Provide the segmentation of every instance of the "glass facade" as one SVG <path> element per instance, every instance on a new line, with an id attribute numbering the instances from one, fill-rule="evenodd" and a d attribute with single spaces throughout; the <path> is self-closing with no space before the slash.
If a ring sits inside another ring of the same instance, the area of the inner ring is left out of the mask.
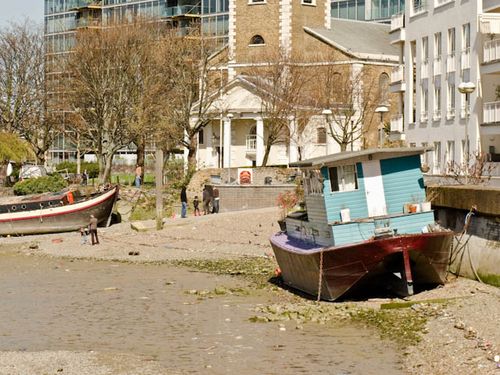
<path id="1" fill-rule="evenodd" d="M 358 20 L 365 21 L 389 21 L 391 16 L 395 14 L 404 12 L 405 0 L 333 0 L 331 4 L 332 13 L 332 17 L 337 18 Z"/>

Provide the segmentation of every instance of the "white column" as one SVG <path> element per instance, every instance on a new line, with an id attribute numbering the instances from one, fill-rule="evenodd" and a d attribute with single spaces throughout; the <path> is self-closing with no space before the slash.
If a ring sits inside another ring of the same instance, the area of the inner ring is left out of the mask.
<path id="1" fill-rule="evenodd" d="M 289 136 L 290 134 L 289 141 L 289 163 L 295 162 L 298 161 L 298 146 L 299 134 L 297 133 L 297 129 L 295 117 L 294 118 L 293 116 L 289 118 Z"/>
<path id="2" fill-rule="evenodd" d="M 257 166 L 261 166 L 263 161 L 265 149 L 264 151 L 264 122 L 262 117 L 257 117 L 256 120 L 256 164 Z"/>
<path id="3" fill-rule="evenodd" d="M 206 152 L 205 159 L 205 163 L 207 167 L 211 167 L 215 165 L 214 163 L 213 156 L 213 151 L 212 138 L 213 136 L 212 123 L 208 123 L 204 128 L 204 132 L 205 152 Z"/>
<path id="4" fill-rule="evenodd" d="M 223 138 L 224 136 L 223 143 L 224 147 L 223 154 L 224 152 L 223 161 L 223 167 L 226 168 L 230 168 L 231 166 L 231 120 L 232 116 L 230 113 L 228 116 L 224 118 L 224 131 Z"/>

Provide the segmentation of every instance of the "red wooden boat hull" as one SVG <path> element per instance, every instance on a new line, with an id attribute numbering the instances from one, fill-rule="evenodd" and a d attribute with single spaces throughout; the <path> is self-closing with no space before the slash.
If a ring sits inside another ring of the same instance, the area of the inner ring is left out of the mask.
<path id="1" fill-rule="evenodd" d="M 321 247 L 307 243 L 291 237 L 283 232 L 273 235 L 270 239 L 284 282 L 291 287 L 315 296 L 318 294 L 320 270 L 322 271 L 321 298 L 327 300 L 336 300 L 375 275 L 386 275 L 388 283 L 398 278 L 393 273 L 400 273 L 400 284 L 405 284 L 400 294 L 409 295 L 413 293 L 413 284 L 444 284 L 446 276 L 453 235 L 451 231 L 401 235 L 380 239 L 373 239 L 345 246 L 331 247 Z"/>
<path id="2" fill-rule="evenodd" d="M 51 207 L 46 205 L 36 210 L 29 210 L 4 213 L 0 214 L 0 235 L 17 235 L 49 233 L 73 231 L 83 227 L 87 227 L 90 219 L 90 215 L 94 215 L 97 219 L 99 224 L 106 223 L 110 217 L 115 202 L 118 197 L 119 190 L 118 186 L 114 186 L 109 189 L 93 196 L 91 198 Z M 43 202 L 43 198 L 39 198 L 38 201 Z"/>

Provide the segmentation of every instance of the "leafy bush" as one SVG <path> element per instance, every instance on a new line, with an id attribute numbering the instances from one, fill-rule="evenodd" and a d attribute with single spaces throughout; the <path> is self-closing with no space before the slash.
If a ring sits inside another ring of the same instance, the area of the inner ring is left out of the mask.
<path id="1" fill-rule="evenodd" d="M 89 176 L 89 178 L 97 178 L 99 174 L 99 167 L 98 163 L 94 162 L 82 162 L 81 165 L 81 172 L 83 173 L 86 169 Z M 77 163 L 75 162 L 62 162 L 56 165 L 56 169 L 59 171 L 67 169 L 69 174 L 70 173 L 76 173 L 77 171 Z"/>
<path id="2" fill-rule="evenodd" d="M 31 179 L 24 180 L 16 183 L 13 188 L 14 194 L 19 195 L 35 194 L 39 193 L 50 192 L 57 192 L 63 189 L 67 186 L 66 181 L 59 175 L 58 174 L 51 176 L 47 176 Z"/>

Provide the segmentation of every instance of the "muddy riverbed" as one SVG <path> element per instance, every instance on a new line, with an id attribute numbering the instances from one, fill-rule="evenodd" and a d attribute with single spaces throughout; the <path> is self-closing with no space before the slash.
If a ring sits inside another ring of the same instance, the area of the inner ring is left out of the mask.
<path id="1" fill-rule="evenodd" d="M 131 264 L 108 261 L 88 261 L 29 256 L 3 250 L 0 258 L 0 350 L 19 357 L 19 352 L 42 353 L 38 359 L 31 357 L 33 363 L 44 363 L 43 357 L 62 352 L 81 353 L 73 361 L 81 361 L 81 368 L 73 362 L 74 374 L 99 373 L 94 366 L 85 366 L 87 353 L 100 354 L 100 365 L 111 362 L 112 374 L 141 373 L 119 368 L 116 363 L 128 357 L 136 357 L 145 364 L 154 363 L 156 370 L 147 373 L 226 374 L 402 374 L 400 359 L 394 343 L 382 341 L 374 331 L 352 325 L 343 325 L 307 323 L 301 326 L 291 322 L 255 323 L 249 320 L 260 306 L 275 302 L 276 296 L 265 289 L 255 290 L 243 280 L 228 277 L 195 272 L 166 265 Z M 48 360 L 43 373 L 71 373 L 69 363 Z M 0 374 L 21 374 L 20 369 L 4 355 L 0 368 Z M 215 296 L 201 291 L 223 290 Z M 33 366 L 24 373 L 32 373 Z"/>

